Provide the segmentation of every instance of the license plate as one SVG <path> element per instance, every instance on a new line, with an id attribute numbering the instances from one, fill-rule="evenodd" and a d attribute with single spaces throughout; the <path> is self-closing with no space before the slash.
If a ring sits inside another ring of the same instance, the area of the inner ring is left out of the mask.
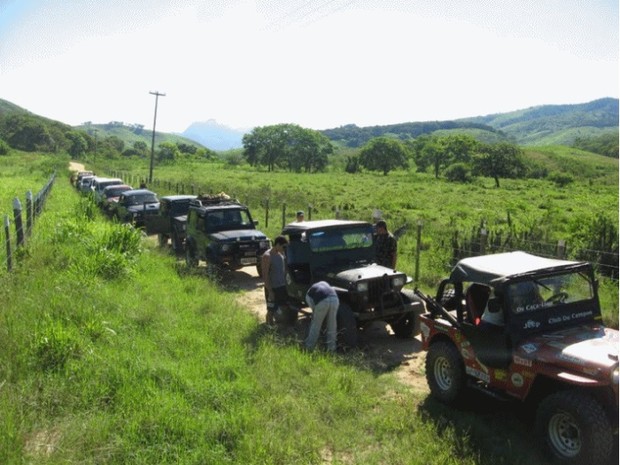
<path id="1" fill-rule="evenodd" d="M 247 265 L 254 264 L 256 263 L 256 259 L 255 257 L 253 258 L 241 258 L 240 263 L 243 265 Z"/>

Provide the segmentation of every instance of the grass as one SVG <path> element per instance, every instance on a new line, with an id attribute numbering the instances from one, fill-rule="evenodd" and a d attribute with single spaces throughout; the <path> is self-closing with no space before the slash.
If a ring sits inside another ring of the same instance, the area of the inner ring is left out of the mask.
<path id="1" fill-rule="evenodd" d="M 397 382 L 391 373 L 372 370 L 363 352 L 334 356 L 300 351 L 297 342 L 265 327 L 235 301 L 237 293 L 218 288 L 203 276 L 185 273 L 171 256 L 163 255 L 135 232 L 92 215 L 68 184 L 57 184 L 15 273 L 0 275 L 3 307 L 0 321 L 0 463 L 179 464 L 507 464 L 542 463 L 528 445 L 527 424 L 500 408 L 499 413 L 450 410 Z M 99 262 L 112 260 L 116 272 Z"/>

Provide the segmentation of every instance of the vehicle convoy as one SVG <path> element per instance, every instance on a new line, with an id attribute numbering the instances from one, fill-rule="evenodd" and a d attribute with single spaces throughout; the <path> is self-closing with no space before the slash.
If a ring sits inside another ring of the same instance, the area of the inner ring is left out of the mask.
<path id="1" fill-rule="evenodd" d="M 214 271 L 225 270 L 236 270 L 249 266 L 255 266 L 260 276 L 260 258 L 264 252 L 270 248 L 270 242 L 266 235 L 256 228 L 258 222 L 253 220 L 248 207 L 231 198 L 224 193 L 216 195 L 202 195 L 190 201 L 187 217 L 186 242 L 185 247 L 187 265 L 191 267 L 197 266 L 200 260 L 205 261 L 208 267 Z"/>
<path id="2" fill-rule="evenodd" d="M 130 223 L 136 227 L 144 227 L 144 217 L 157 214 L 159 209 L 159 201 L 157 195 L 152 191 L 145 189 L 132 189 L 124 192 L 120 194 L 119 199 L 113 207 L 111 214 L 114 217 L 120 222 L 125 223 Z"/>
<path id="3" fill-rule="evenodd" d="M 145 217 L 145 228 L 148 235 L 157 234 L 160 246 L 166 246 L 170 238 L 171 240 L 172 248 L 174 252 L 178 254 L 184 252 L 184 246 L 186 234 L 187 218 L 187 214 L 189 210 L 190 201 L 198 197 L 194 195 L 168 195 L 160 198 L 160 205 L 158 214 Z"/>
<path id="4" fill-rule="evenodd" d="M 114 185 L 121 185 L 125 183 L 119 178 L 113 178 L 95 177 L 92 183 L 91 188 L 93 192 L 93 196 L 96 204 L 101 205 L 103 201 L 103 192 L 106 187 Z"/>
<path id="5" fill-rule="evenodd" d="M 416 290 L 429 311 L 419 317 L 423 348 L 428 351 L 426 359 L 426 375 L 432 396 L 445 403 L 452 403 L 462 398 L 468 387 L 480 390 L 497 398 L 516 399 L 536 408 L 535 433 L 543 449 L 554 462 L 574 464 L 607 464 L 617 446 L 618 410 L 618 331 L 603 326 L 596 282 L 591 265 L 587 263 L 544 258 L 521 252 L 511 252 L 463 259 L 453 268 L 450 277 L 441 282 L 435 299 Z"/>
<path id="6" fill-rule="evenodd" d="M 300 307 L 305 306 L 304 297 L 312 283 L 323 280 L 336 288 L 340 302 L 338 314 L 339 345 L 352 347 L 357 344 L 358 330 L 371 322 L 379 320 L 388 323 L 397 337 L 410 338 L 417 333 L 418 316 L 424 309 L 421 299 L 402 287 L 413 281 L 406 274 L 375 263 L 375 253 L 373 225 L 363 221 L 337 220 L 321 220 L 291 223 L 285 226 L 281 233 L 289 239 L 286 256 L 287 266 L 287 291 L 290 299 Z"/>

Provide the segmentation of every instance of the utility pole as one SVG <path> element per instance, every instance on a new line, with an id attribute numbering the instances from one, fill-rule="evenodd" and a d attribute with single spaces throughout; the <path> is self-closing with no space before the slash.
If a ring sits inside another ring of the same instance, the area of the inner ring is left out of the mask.
<path id="1" fill-rule="evenodd" d="M 157 110 L 158 100 L 159 96 L 166 96 L 166 94 L 157 91 L 153 92 L 149 91 L 150 94 L 155 95 L 156 99 L 155 101 L 154 120 L 152 134 L 152 139 L 151 154 L 150 161 L 149 180 L 149 184 L 153 183 L 152 182 L 153 176 L 154 154 L 155 133 L 156 129 Z"/>

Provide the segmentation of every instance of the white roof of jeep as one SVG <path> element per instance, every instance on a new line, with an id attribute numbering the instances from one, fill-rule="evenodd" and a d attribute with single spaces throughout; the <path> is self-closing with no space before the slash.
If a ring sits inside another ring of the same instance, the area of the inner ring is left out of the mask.
<path id="1" fill-rule="evenodd" d="M 470 282 L 489 282 L 496 279 L 538 271 L 580 264 L 582 262 L 578 262 L 541 257 L 520 251 L 511 252 L 472 257 L 466 258 L 459 261 L 453 269 L 451 275 L 451 280 L 455 282 L 467 281 Z"/>

